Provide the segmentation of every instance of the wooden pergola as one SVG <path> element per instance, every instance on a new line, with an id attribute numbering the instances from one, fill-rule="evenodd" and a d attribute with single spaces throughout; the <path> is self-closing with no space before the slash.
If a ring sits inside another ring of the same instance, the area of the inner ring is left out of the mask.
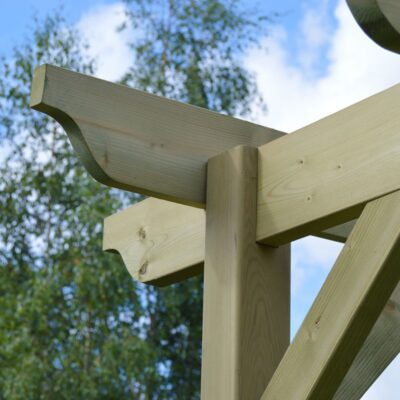
<path id="1" fill-rule="evenodd" d="M 204 272 L 203 346 L 201 391 L 203 400 L 355 400 L 361 397 L 400 351 L 400 84 L 288 135 L 268 128 L 45 64 L 35 71 L 30 106 L 51 116 L 61 123 L 85 166 L 94 178 L 107 185 L 152 196 L 104 220 L 104 250 L 118 250 L 132 276 L 139 281 L 158 286 L 167 285 Z M 346 243 L 342 251 L 297 334 L 290 344 L 290 242 L 309 234 Z M 366 33 L 386 48 L 400 51 L 400 5 L 392 0 L 347 0 L 352 12 Z"/>

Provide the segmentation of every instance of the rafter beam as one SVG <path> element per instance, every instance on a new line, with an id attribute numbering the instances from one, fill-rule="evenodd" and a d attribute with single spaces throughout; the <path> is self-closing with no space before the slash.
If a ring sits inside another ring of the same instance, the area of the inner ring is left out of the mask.
<path id="1" fill-rule="evenodd" d="M 149 198 L 109 217 L 104 220 L 103 240 L 103 250 L 117 252 L 121 255 L 125 265 L 134 279 L 157 286 L 163 286 L 180 281 L 193 275 L 201 274 L 203 270 L 205 243 L 205 210 L 153 198 Z"/>
<path id="2" fill-rule="evenodd" d="M 103 239 L 103 251 L 115 251 L 121 255 L 125 265 L 132 276 L 136 280 L 157 286 L 163 286 L 180 281 L 188 277 L 202 273 L 203 269 L 205 242 L 205 210 L 152 198 L 148 198 L 106 218 L 104 222 Z M 351 222 L 332 228 L 314 235 L 341 242 L 345 242 L 355 222 Z"/>
<path id="3" fill-rule="evenodd" d="M 66 131 L 83 164 L 95 179 L 107 185 L 199 207 L 204 207 L 206 192 L 206 165 L 209 158 L 238 145 L 258 146 L 280 137 L 283 133 L 241 120 L 116 84 L 49 65 L 43 65 L 36 70 L 33 81 L 31 100 L 31 107 L 50 115 L 60 123 Z"/>
<path id="4" fill-rule="evenodd" d="M 355 359 L 362 349 L 363 345 L 369 342 L 367 338 L 399 281 L 400 275 L 400 192 L 396 192 L 369 203 L 365 208 L 333 268 L 299 330 L 266 389 L 261 399 L 266 400 L 280 399 L 291 400 L 311 400 L 330 399 L 335 395 Z M 375 347 L 366 350 L 369 357 L 373 356 L 372 351 L 376 351 Z"/>

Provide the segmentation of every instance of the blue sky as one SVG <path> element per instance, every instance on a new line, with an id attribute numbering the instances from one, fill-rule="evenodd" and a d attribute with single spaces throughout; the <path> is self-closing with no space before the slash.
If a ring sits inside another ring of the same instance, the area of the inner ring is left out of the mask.
<path id="1" fill-rule="evenodd" d="M 282 0 L 257 2 L 259 9 L 266 13 L 278 12 L 282 15 L 269 28 L 269 34 L 262 41 L 266 49 L 250 48 L 243 61 L 247 67 L 257 74 L 257 82 L 268 106 L 268 113 L 264 114 L 257 110 L 248 118 L 259 123 L 290 132 L 384 89 L 400 81 L 400 56 L 385 51 L 370 41 L 360 30 L 350 15 L 344 0 L 312 0 L 306 1 Z M 98 76 L 109 80 L 118 79 L 132 60 L 130 52 L 126 44 L 132 33 L 116 34 L 115 28 L 123 19 L 123 6 L 121 2 L 110 0 L 65 0 L 64 12 L 68 21 L 78 27 L 91 45 L 92 55 L 98 59 Z M 292 258 L 292 332 L 296 331 L 340 251 L 342 245 L 310 237 L 294 243 Z M 0 53 L 10 55 L 12 46 L 23 40 L 28 35 L 31 16 L 35 10 L 41 16 L 63 3 L 52 0 L 21 0 L 3 1 L 0 6 Z M 394 400 L 399 398 L 400 362 L 399 357 L 362 399 L 366 400 Z M 245 5 L 256 5 L 256 0 L 244 0 Z"/>

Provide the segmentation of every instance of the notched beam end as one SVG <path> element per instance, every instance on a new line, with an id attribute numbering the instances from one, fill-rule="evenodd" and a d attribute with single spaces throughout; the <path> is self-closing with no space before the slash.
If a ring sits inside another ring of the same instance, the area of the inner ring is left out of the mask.
<path id="1" fill-rule="evenodd" d="M 140 282 L 157 286 L 163 286 L 179 282 L 203 272 L 204 243 L 204 234 L 205 224 L 204 211 L 187 206 L 177 205 L 170 202 L 149 198 L 109 217 L 104 220 L 103 241 L 103 250 L 120 254 L 126 267 L 133 278 Z"/>
<path id="2" fill-rule="evenodd" d="M 146 284 L 158 287 L 163 287 L 171 285 L 202 274 L 204 270 L 204 263 L 200 262 L 190 266 L 186 266 L 181 270 L 176 270 L 171 267 L 167 273 L 162 273 L 158 276 L 152 271 L 150 271 L 154 266 L 149 263 L 145 258 L 144 252 L 137 252 L 135 257 L 133 259 L 131 252 L 123 248 L 115 248 L 119 245 L 116 243 L 112 243 L 106 238 L 108 237 L 106 228 L 107 224 L 105 224 L 103 246 L 103 251 L 114 254 L 118 254 L 120 255 L 125 266 L 134 280 Z"/>
<path id="3" fill-rule="evenodd" d="M 60 73 L 62 74 L 63 69 L 46 64 L 36 68 L 32 82 L 30 104 L 31 108 L 46 114 L 56 120 L 63 128 L 66 132 L 76 153 L 85 167 L 95 180 L 103 184 L 110 186 L 116 186 L 114 181 L 99 164 L 86 141 L 83 133 L 78 121 L 68 114 L 66 110 L 60 108 L 59 101 L 61 94 L 65 99 L 65 86 L 61 83 Z M 121 186 L 122 190 L 126 188 Z"/>

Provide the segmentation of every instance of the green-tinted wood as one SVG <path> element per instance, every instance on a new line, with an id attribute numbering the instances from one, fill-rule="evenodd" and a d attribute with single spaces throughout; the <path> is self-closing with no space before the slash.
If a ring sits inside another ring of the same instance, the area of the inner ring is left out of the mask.
<path id="1" fill-rule="evenodd" d="M 364 210 L 326 281 L 263 395 L 261 400 L 312 400 L 331 399 L 338 390 L 342 382 L 360 351 L 371 357 L 371 353 L 376 350 L 376 346 L 361 350 L 384 307 L 398 284 L 400 276 L 400 192 L 396 192 L 369 203 Z M 362 393 L 356 393 L 360 398 Z"/>
<path id="2" fill-rule="evenodd" d="M 400 84 L 386 90 L 299 130 L 260 147 L 257 231 L 257 240 L 270 245 L 280 245 L 349 221 L 358 217 L 366 203 L 400 188 L 400 99 Z"/>
<path id="3" fill-rule="evenodd" d="M 202 373 L 201 396 L 203 400 L 258 400 L 289 344 L 290 296 L 290 251 L 288 245 L 277 249 L 255 244 L 256 209 L 257 150 L 249 147 L 239 147 L 224 153 L 210 160 L 208 166 L 204 292 Z"/>
<path id="4" fill-rule="evenodd" d="M 82 162 L 95 179 L 107 185 L 204 208 L 206 192 L 206 166 L 208 158 L 241 144 L 257 146 L 282 136 L 280 132 L 244 121 L 119 85 L 45 64 L 36 70 L 33 82 L 31 101 L 31 107 L 53 117 L 63 126 Z"/>

